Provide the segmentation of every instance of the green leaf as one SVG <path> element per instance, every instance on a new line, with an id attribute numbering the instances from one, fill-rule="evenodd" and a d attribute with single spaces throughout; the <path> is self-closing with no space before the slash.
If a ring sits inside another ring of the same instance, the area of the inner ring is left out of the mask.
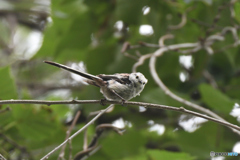
<path id="1" fill-rule="evenodd" d="M 11 76 L 10 73 L 10 69 L 9 67 L 5 67 L 0 69 L 0 77 L 1 75 L 0 82 L 0 99 L 4 100 L 5 99 L 15 99 L 17 97 L 16 90 L 14 83 L 14 81 Z"/>
<path id="2" fill-rule="evenodd" d="M 238 21 L 240 21 L 240 2 L 236 2 L 234 6 L 235 16 Z"/>
<path id="3" fill-rule="evenodd" d="M 194 157 L 189 155 L 190 154 L 179 152 L 171 152 L 167 151 L 153 150 L 148 150 L 147 153 L 149 156 L 151 160 L 157 160 L 161 159 L 168 160 L 192 160 L 196 159 Z"/>
<path id="4" fill-rule="evenodd" d="M 182 106 L 183 104 L 177 101 L 165 94 L 165 92 L 160 88 L 155 88 L 157 89 L 152 89 L 148 91 L 142 93 L 141 96 L 143 99 L 144 100 L 148 102 L 160 104 L 166 105 L 177 106 Z M 186 99 L 188 98 L 184 95 L 180 93 L 174 93 L 185 99 Z"/>
<path id="5" fill-rule="evenodd" d="M 102 142 L 102 146 L 103 152 L 111 158 L 109 159 L 119 159 L 123 157 L 132 155 L 139 154 L 142 148 L 146 141 L 145 137 L 140 134 L 142 133 L 137 132 L 134 130 L 128 129 L 128 131 L 123 134 L 125 135 L 122 136 L 118 135 L 115 133 L 114 133 L 110 135 Z M 126 143 L 123 143 L 124 142 Z"/>
<path id="6" fill-rule="evenodd" d="M 202 97 L 202 99 L 207 105 L 213 109 L 221 111 L 227 113 L 225 112 L 230 112 L 230 111 L 234 105 L 234 102 L 227 96 L 223 93 L 218 90 L 215 89 L 211 86 L 207 84 L 201 84 L 199 87 L 200 92 Z"/>
<path id="7" fill-rule="evenodd" d="M 117 0 L 116 5 L 117 7 L 115 12 L 118 19 L 123 20 L 124 23 L 129 24 L 138 24 L 140 20 L 143 15 L 142 13 L 142 9 L 144 6 L 144 0 L 134 1 L 136 0 Z"/>
<path id="8" fill-rule="evenodd" d="M 48 111 L 43 109 L 39 110 L 37 106 L 34 106 L 34 108 L 29 105 L 19 105 L 14 108 L 14 110 L 12 110 L 14 118 L 15 118 L 17 125 L 16 125 L 21 135 L 26 138 L 37 141 L 45 139 L 53 135 L 57 130 L 57 126 L 58 126 Z"/>

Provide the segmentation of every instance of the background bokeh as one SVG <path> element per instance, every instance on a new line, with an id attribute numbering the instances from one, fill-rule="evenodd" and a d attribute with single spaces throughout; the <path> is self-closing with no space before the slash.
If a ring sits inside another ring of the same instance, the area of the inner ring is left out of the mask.
<path id="1" fill-rule="evenodd" d="M 136 60 L 121 52 L 124 42 L 128 42 L 135 47 L 126 51 L 130 55 L 135 56 L 139 54 L 143 55 L 157 51 L 157 47 L 138 46 L 140 42 L 157 45 L 160 37 L 167 34 L 173 34 L 174 38 L 166 41 L 165 45 L 200 42 L 204 43 L 205 38 L 222 32 L 224 28 L 231 27 L 234 31 L 228 31 L 224 36 L 224 40 L 214 42 L 211 46 L 214 54 L 209 54 L 205 49 L 186 55 L 182 54 L 176 50 L 167 52 L 157 60 L 156 70 L 164 83 L 172 92 L 187 100 L 205 107 L 233 124 L 239 125 L 240 81 L 240 53 L 239 42 L 240 2 L 236 0 L 142 0 L 104 0 L 100 1 L 70 0 L 23 0 L 15 1 L 1 0 L 0 5 L 0 99 L 70 100 L 72 99 L 85 100 L 99 99 L 104 98 L 97 87 L 84 85 L 82 80 L 58 68 L 45 64 L 42 60 L 48 60 L 83 69 L 92 74 L 130 73 Z M 111 130 L 104 131 L 98 140 L 98 150 L 87 158 L 91 160 L 118 160 L 147 160 L 176 160 L 211 159 L 209 151 L 222 152 L 240 151 L 239 135 L 233 132 L 227 127 L 195 117 L 176 112 L 156 109 L 145 109 L 141 107 L 116 105 L 113 111 L 102 116 L 92 125 L 88 129 L 87 135 L 89 142 L 93 139 L 96 127 L 100 124 L 113 124 L 119 127 L 126 127 L 122 136 Z M 0 105 L 1 111 L 10 106 L 11 111 L 0 112 L 0 152 L 6 159 L 39 159 L 45 155 L 65 140 L 66 133 L 77 111 L 81 110 L 81 114 L 72 132 L 76 132 L 90 119 L 89 114 L 106 107 L 99 104 L 75 105 L 56 105 L 10 104 L 12 105 Z M 133 99 L 133 101 L 140 101 L 192 109 L 166 95 L 163 90 L 158 87 L 151 76 L 149 69 L 149 59 L 137 69 L 148 78 L 148 83 L 141 95 Z M 83 150 L 83 132 L 72 140 L 72 152 L 73 156 Z M 175 30 L 173 26 L 180 24 L 184 15 L 186 16 L 186 23 Z M 48 158 L 54 160 L 58 158 L 59 150 Z M 68 160 L 69 147 L 67 146 L 65 154 Z M 229 160 L 237 157 L 224 157 Z"/>

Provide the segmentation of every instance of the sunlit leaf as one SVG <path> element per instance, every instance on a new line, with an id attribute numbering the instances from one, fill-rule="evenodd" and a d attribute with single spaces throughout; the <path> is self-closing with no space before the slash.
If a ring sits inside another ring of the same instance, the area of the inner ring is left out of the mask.
<path id="1" fill-rule="evenodd" d="M 233 101 L 227 96 L 223 93 L 218 90 L 215 89 L 211 86 L 207 84 L 203 84 L 199 86 L 199 87 L 203 101 L 210 107 L 215 110 L 225 112 L 230 112 L 234 104 L 234 101 Z"/>

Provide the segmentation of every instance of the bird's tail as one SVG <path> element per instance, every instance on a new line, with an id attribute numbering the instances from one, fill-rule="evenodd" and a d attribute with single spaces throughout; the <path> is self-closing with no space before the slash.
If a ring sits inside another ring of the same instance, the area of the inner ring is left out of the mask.
<path id="1" fill-rule="evenodd" d="M 102 79 L 96 76 L 86 73 L 80 71 L 64 65 L 54 62 L 48 61 L 42 61 L 44 62 L 51 65 L 58 67 L 71 72 L 81 76 L 90 80 L 97 80 L 95 79 L 99 80 L 103 80 Z"/>

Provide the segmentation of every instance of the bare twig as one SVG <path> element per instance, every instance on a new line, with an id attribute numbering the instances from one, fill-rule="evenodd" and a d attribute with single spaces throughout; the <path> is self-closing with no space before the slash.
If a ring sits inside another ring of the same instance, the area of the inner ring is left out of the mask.
<path id="1" fill-rule="evenodd" d="M 154 48 L 158 48 L 161 47 L 157 44 L 153 44 L 145 42 L 140 41 L 139 43 L 141 48 L 141 46 Z"/>
<path id="2" fill-rule="evenodd" d="M 77 159 L 75 160 L 83 159 L 89 157 L 93 150 L 94 151 L 97 147 L 98 149 L 98 141 L 103 132 L 108 129 L 112 129 L 113 130 L 119 134 L 122 135 L 124 130 L 123 128 L 118 128 L 114 126 L 111 124 L 101 124 L 96 127 L 96 129 L 95 134 L 88 146 L 86 148 L 79 152 L 74 156 L 74 160 Z"/>
<path id="3" fill-rule="evenodd" d="M 236 0 L 231 0 L 230 2 L 230 6 L 229 9 L 230 7 L 231 18 L 235 18 L 234 4 L 238 1 Z"/>
<path id="4" fill-rule="evenodd" d="M 88 142 L 87 131 L 88 131 L 87 127 L 84 131 L 84 136 L 83 140 L 84 138 L 83 146 L 83 150 L 86 151 L 87 151 L 89 147 L 88 146 Z M 101 111 L 102 110 L 98 111 L 90 112 L 90 113 L 87 118 L 87 122 L 90 118 L 90 117 L 94 116 L 100 113 Z M 114 107 L 112 107 L 112 108 L 106 111 L 105 113 L 108 113 L 113 111 Z"/>
<path id="5" fill-rule="evenodd" d="M 4 134 L 2 133 L 0 133 L 0 135 L 1 139 L 2 139 L 12 145 L 12 149 L 16 149 L 20 150 L 21 153 L 27 155 L 29 159 L 32 159 L 32 154 L 31 156 L 30 151 L 29 153 L 26 147 L 25 149 L 25 147 L 20 145 L 10 138 Z M 1 160 L 1 156 L 0 155 L 0 160 Z"/>
<path id="6" fill-rule="evenodd" d="M 229 31 L 232 33 L 234 41 L 235 41 L 234 45 L 235 47 L 240 44 L 240 42 L 238 36 L 237 29 L 234 27 L 226 27 L 222 30 L 221 34 L 224 35 Z"/>
<path id="7" fill-rule="evenodd" d="M 163 105 L 149 103 L 139 102 L 126 101 L 125 103 L 126 105 L 143 106 L 151 108 L 162 109 L 175 111 L 189 114 L 204 118 L 211 121 L 221 124 L 225 126 L 230 127 L 239 131 L 240 131 L 240 127 L 231 123 L 227 122 L 217 115 L 216 114 L 216 118 L 213 118 L 203 114 L 184 109 L 180 109 L 179 107 L 175 107 Z M 59 104 L 86 104 L 86 102 L 89 102 L 89 104 L 98 103 L 100 103 L 100 100 L 83 100 L 65 101 L 41 101 L 41 103 L 39 103 L 39 100 L 2 100 L 4 101 L 0 101 L 0 104 L 24 104 L 24 102 L 28 102 L 28 105 L 31 101 L 31 104 L 35 104 L 34 101 L 38 102 L 38 104 L 52 104 L 50 105 Z M 94 118 L 89 122 L 88 121 L 87 126 L 85 126 L 78 131 L 68 139 L 59 146 L 56 150 L 63 146 L 68 140 L 74 138 L 74 137 L 85 129 L 100 116 L 104 113 L 109 109 L 111 108 L 110 105 L 107 109 L 103 110 Z M 175 96 L 181 100 L 182 101 L 179 101 L 188 106 L 195 105 L 193 106 L 198 107 L 198 105 L 194 104 L 181 98 L 173 94 L 172 96 Z M 106 104 L 122 104 L 122 101 L 106 101 Z M 215 115 L 214 113 L 207 109 L 203 108 L 203 112 L 209 114 Z M 164 87 L 167 87 L 164 85 L 163 83 Z M 169 89 L 168 92 L 170 92 Z M 6 103 L 9 102 L 11 103 Z"/>
<path id="8" fill-rule="evenodd" d="M 203 73 L 203 75 L 209 82 L 214 88 L 218 88 L 218 86 L 213 76 L 206 70 L 204 70 Z"/>
<path id="9" fill-rule="evenodd" d="M 187 54 L 188 53 L 196 52 L 202 48 L 200 44 L 201 43 L 187 43 L 175 45 L 167 46 L 164 45 L 164 41 L 167 39 L 175 38 L 174 37 L 174 36 L 170 34 L 168 34 L 163 36 L 162 36 L 159 41 L 159 47 L 164 47 L 164 46 L 166 47 L 162 50 L 175 50 L 181 48 L 194 47 L 194 48 L 190 50 L 180 51 L 179 52 Z M 134 72 L 136 72 L 137 68 L 142 65 L 145 61 L 147 59 L 151 57 L 152 55 L 153 57 L 153 53 L 148 53 L 150 54 L 146 54 L 140 57 L 137 62 L 133 65 L 132 70 Z M 161 51 L 161 48 L 157 50 L 157 51 Z M 157 54 L 156 56 L 158 56 Z"/>
<path id="10" fill-rule="evenodd" d="M 124 56 L 125 56 L 137 61 L 139 59 L 137 57 L 130 54 L 126 52 L 123 52 Z"/>
<path id="11" fill-rule="evenodd" d="M 165 46 L 164 43 L 165 40 L 169 39 L 173 39 L 174 37 L 175 36 L 171 34 L 167 34 L 163 36 L 159 39 L 159 46 L 161 47 Z"/>
<path id="12" fill-rule="evenodd" d="M 186 13 L 183 13 L 181 16 L 181 22 L 179 24 L 175 25 L 171 25 L 168 27 L 170 30 L 174 30 L 182 28 L 186 23 L 187 22 L 187 18 Z"/>
<path id="13" fill-rule="evenodd" d="M 5 157 L 0 154 L 0 159 L 3 160 L 7 160 Z"/>
<path id="14" fill-rule="evenodd" d="M 87 133 L 88 129 L 87 128 L 84 130 L 84 134 L 83 138 L 84 136 L 83 140 L 84 138 L 83 146 L 83 150 L 86 151 L 87 151 L 88 147 L 88 140 Z M 90 117 L 94 116 L 100 113 L 100 111 L 93 111 L 95 112 L 90 112 L 90 113 L 87 118 L 87 122 L 90 118 Z"/>
<path id="15" fill-rule="evenodd" d="M 156 51 L 155 52 L 150 59 L 149 68 L 150 66 L 150 71 L 154 80 L 165 93 L 165 94 L 178 101 L 188 106 L 198 110 L 211 116 L 220 120 L 228 123 L 228 122 L 224 120 L 224 119 L 213 112 L 199 105 L 195 104 L 180 97 L 175 94 L 169 90 L 161 80 L 156 71 L 155 67 L 156 63 L 156 59 L 157 57 L 162 55 L 165 52 L 173 49 L 188 48 L 192 47 L 196 47 L 199 45 L 196 43 L 186 43 L 184 44 L 172 45 L 164 47 L 161 48 Z M 238 133 L 239 135 L 240 133 L 239 131 L 233 130 L 233 131 Z"/>
<path id="16" fill-rule="evenodd" d="M 42 160 L 49 159 L 47 158 L 61 147 L 71 140 L 76 136 L 82 132 L 84 130 L 96 120 L 109 109 L 113 107 L 113 104 L 110 105 L 110 106 L 103 110 L 101 110 L 101 112 L 90 121 L 84 126 L 72 135 L 72 136 L 65 140 L 65 141 L 55 148 L 41 159 Z"/>
<path id="17" fill-rule="evenodd" d="M 69 140 L 68 144 L 69 142 L 69 160 L 72 160 L 72 140 Z"/>
<path id="18" fill-rule="evenodd" d="M 72 130 L 76 124 L 77 121 L 81 113 L 81 111 L 78 111 L 74 118 L 74 120 L 73 120 L 71 125 L 67 132 L 66 131 L 66 136 L 65 140 L 68 139 L 72 131 Z M 59 155 L 58 160 L 63 159 L 64 159 L 65 151 L 66 143 L 64 146 L 63 144 L 61 151 Z M 71 143 L 69 140 L 69 142 L 69 146 Z M 70 148 L 71 146 L 68 147 Z"/>
<path id="19" fill-rule="evenodd" d="M 6 111 L 10 111 L 11 109 L 12 108 L 8 107 L 2 110 L 0 110 L 0 114 L 6 112 Z"/>
<path id="20" fill-rule="evenodd" d="M 83 149 L 84 151 L 87 150 L 88 146 L 88 138 L 87 134 L 88 136 L 87 131 L 88 131 L 87 127 L 84 131 L 83 142 Z"/>
<path id="21" fill-rule="evenodd" d="M 142 65 L 146 59 L 150 58 L 152 56 L 151 52 L 150 54 L 147 54 L 140 57 L 137 62 L 133 65 L 132 70 L 132 72 L 136 72 L 138 67 Z"/>
<path id="22" fill-rule="evenodd" d="M 3 104 L 44 104 L 49 106 L 55 104 L 94 104 L 99 103 L 100 105 L 101 100 L 69 100 L 57 101 L 53 101 L 37 100 L 16 100 L 10 99 L 12 100 L 4 100 L 0 101 L 0 105 Z"/>

